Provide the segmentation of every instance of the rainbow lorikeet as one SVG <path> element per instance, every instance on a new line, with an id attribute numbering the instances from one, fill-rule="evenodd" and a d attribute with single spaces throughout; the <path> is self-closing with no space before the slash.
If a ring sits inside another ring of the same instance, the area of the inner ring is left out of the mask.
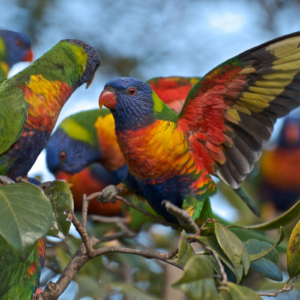
<path id="1" fill-rule="evenodd" d="M 31 49 L 31 42 L 29 38 L 26 34 L 9 30 L 0 30 L 0 81 L 6 79 L 9 71 L 13 65 L 21 61 L 27 61 L 31 62 L 33 59 L 33 53 Z"/>
<path id="2" fill-rule="evenodd" d="M 88 195 L 101 190 L 109 184 L 118 184 L 124 179 L 128 171 L 124 158 L 118 146 L 114 130 L 114 119 L 108 109 L 101 111 L 97 109 L 77 113 L 63 120 L 57 129 L 51 137 L 47 146 L 47 165 L 50 171 L 55 175 L 57 179 L 65 179 L 70 185 L 74 200 L 74 209 L 81 212 L 82 206 L 83 193 Z M 91 201 L 89 207 L 89 213 L 106 215 L 108 216 L 121 214 L 121 202 L 106 206 L 95 201 Z"/>
<path id="3" fill-rule="evenodd" d="M 74 209 L 81 212 L 82 204 L 83 194 L 89 195 L 95 192 L 103 190 L 106 186 L 119 184 L 127 175 L 128 169 L 123 156 L 117 142 L 114 126 L 114 118 L 108 109 L 104 110 L 92 110 L 80 112 L 69 117 L 64 120 L 53 134 L 48 142 L 46 159 L 49 170 L 55 175 L 56 179 L 64 179 L 70 183 L 70 187 L 74 198 Z M 181 109 L 188 92 L 191 88 L 199 79 L 187 77 L 177 77 L 159 77 L 151 79 L 148 82 L 165 103 L 173 109 Z M 106 205 L 101 203 L 97 203 L 95 198 L 89 205 L 89 213 L 108 216 L 120 215 L 122 209 L 120 201 Z"/>
<path id="4" fill-rule="evenodd" d="M 0 300 L 7 300 L 16 299 L 24 300 L 31 299 L 39 284 L 39 280 L 42 268 L 44 264 L 45 258 L 46 246 L 44 237 L 38 241 L 36 246 L 31 253 L 25 262 L 21 263 L 14 257 L 16 259 L 11 259 L 11 253 L 9 248 L 3 249 L 4 253 L 0 251 L 0 265 L 2 272 L 3 276 L 0 275 L 1 280 L 0 287 Z M 5 267 L 5 270 L 8 272 L 3 272 Z M 4 267 L 3 264 L 8 264 Z"/>
<path id="5" fill-rule="evenodd" d="M 75 90 L 84 83 L 92 80 L 95 72 L 100 64 L 100 57 L 94 48 L 83 42 L 76 40 L 63 40 L 24 70 L 0 84 L 0 175 L 4 175 L 14 179 L 18 176 L 24 177 L 26 175 L 45 146 L 54 127 L 58 116 L 64 104 Z"/>
<path id="6" fill-rule="evenodd" d="M 299 184 L 300 182 L 300 120 L 299 116 L 288 116 L 285 120 L 279 136 L 278 146 L 271 150 L 265 150 L 262 156 L 260 167 L 260 193 L 261 199 L 274 205 L 276 209 L 284 211 L 291 207 L 300 197 L 300 188 Z"/>
<path id="7" fill-rule="evenodd" d="M 198 219 L 204 200 L 216 192 L 216 185 L 210 175 L 215 175 L 234 189 L 238 189 L 245 178 L 261 155 L 263 142 L 269 139 L 276 119 L 285 115 L 300 104 L 300 95 L 297 75 L 300 70 L 300 31 L 271 41 L 251 49 L 224 62 L 204 76 L 190 91 L 179 116 L 166 106 L 146 83 L 136 79 L 123 77 L 114 79 L 106 83 L 105 87 L 99 98 L 100 108 L 103 104 L 110 109 L 115 119 L 115 128 L 118 142 L 130 172 L 123 183 L 123 191 L 132 191 L 144 196 L 155 211 L 171 222 L 178 223 L 177 219 L 167 211 L 162 204 L 162 200 L 168 200 L 178 207 L 188 210 L 194 219 Z M 104 189 L 100 201 L 112 201 L 121 190 L 112 185 Z"/>
<path id="8" fill-rule="evenodd" d="M 80 86 L 85 83 L 89 86 L 100 63 L 100 57 L 96 50 L 84 42 L 71 39 L 61 41 L 40 58 L 18 74 L 0 84 L 0 175 L 4 175 L 13 179 L 19 176 L 26 176 L 38 156 L 45 146 L 55 124 L 61 109 L 73 92 Z M 0 283 L 0 291 L 7 292 L 3 296 L 0 292 L 0 300 L 9 299 L 8 295 L 14 294 L 13 299 L 30 299 L 37 287 L 38 283 L 39 273 L 44 261 L 44 239 L 38 241 L 37 245 L 25 263 L 16 265 L 12 272 L 3 266 L 11 260 L 9 251 L 0 256 L 0 270 L 7 270 L 6 281 Z"/>

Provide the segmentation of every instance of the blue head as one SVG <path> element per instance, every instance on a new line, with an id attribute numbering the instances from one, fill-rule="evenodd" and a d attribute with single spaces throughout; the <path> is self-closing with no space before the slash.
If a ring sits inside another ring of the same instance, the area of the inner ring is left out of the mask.
<path id="1" fill-rule="evenodd" d="M 92 145 L 81 140 L 79 140 L 68 135 L 62 128 L 58 128 L 53 134 L 50 139 L 47 146 L 46 151 L 46 160 L 48 168 L 54 175 L 56 175 L 61 172 L 66 172 L 72 174 L 79 172 L 87 166 L 94 162 L 99 161 L 101 157 L 101 152 L 98 145 Z"/>
<path id="2" fill-rule="evenodd" d="M 7 30 L 0 30 L 0 39 L 2 39 L 4 43 L 7 58 L 7 62 L 6 63 L 11 67 L 18 62 L 23 61 L 29 61 L 31 62 L 33 58 L 33 53 L 31 49 L 31 42 L 29 38 L 26 34 L 18 32 Z"/>
<path id="3" fill-rule="evenodd" d="M 299 148 L 300 146 L 300 117 L 298 116 L 293 115 L 291 116 L 287 116 L 284 122 L 284 124 L 281 130 L 279 138 L 279 146 L 285 148 Z"/>
<path id="4" fill-rule="evenodd" d="M 115 119 L 116 130 L 137 130 L 152 123 L 156 120 L 153 109 L 154 108 L 154 104 L 152 96 L 152 90 L 149 85 L 137 79 L 128 77 L 120 77 L 107 82 L 100 96 L 99 103 L 101 108 L 103 104 L 110 109 Z"/>

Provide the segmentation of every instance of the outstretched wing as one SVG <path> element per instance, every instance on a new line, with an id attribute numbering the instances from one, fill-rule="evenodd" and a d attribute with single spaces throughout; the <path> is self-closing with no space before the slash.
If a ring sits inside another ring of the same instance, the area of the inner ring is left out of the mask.
<path id="1" fill-rule="evenodd" d="M 26 101 L 24 97 L 24 93 L 22 89 L 16 86 L 9 84 L 11 80 L 7 80 L 0 84 L 0 155 L 6 151 L 10 148 L 12 144 L 18 140 L 22 132 L 27 119 L 27 115 L 29 110 L 29 105 Z"/>
<path id="2" fill-rule="evenodd" d="M 236 190 L 241 182 L 252 169 L 255 161 L 259 159 L 262 149 L 262 143 L 270 138 L 276 119 L 285 115 L 300 105 L 300 31 L 276 39 L 249 50 L 225 62 L 214 69 L 205 76 L 193 87 L 188 96 L 179 118 L 179 124 L 189 138 L 190 148 L 201 158 L 204 165 L 211 174 L 217 175 L 226 183 Z"/>
<path id="3" fill-rule="evenodd" d="M 158 77 L 150 79 L 145 83 L 148 83 L 161 100 L 171 108 L 175 112 L 179 114 L 181 110 L 187 96 L 192 87 L 199 81 L 200 77 L 184 77 L 172 76 L 170 77 Z"/>

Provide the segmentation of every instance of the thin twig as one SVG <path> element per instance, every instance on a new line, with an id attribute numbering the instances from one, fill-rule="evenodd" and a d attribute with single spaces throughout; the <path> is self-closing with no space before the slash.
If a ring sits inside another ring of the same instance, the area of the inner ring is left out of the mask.
<path id="1" fill-rule="evenodd" d="M 258 295 L 263 296 L 273 297 L 277 297 L 278 294 L 285 292 L 291 291 L 293 288 L 295 284 L 297 277 L 295 277 L 294 276 L 293 281 L 291 285 L 287 287 L 283 287 L 283 288 L 275 292 L 263 293 L 258 293 Z"/>
<path id="2" fill-rule="evenodd" d="M 133 204 L 125 198 L 124 198 L 120 196 L 116 196 L 116 199 L 121 201 L 128 206 L 133 208 L 137 210 L 147 216 L 152 218 L 158 222 L 159 223 L 163 224 L 163 225 L 172 227 L 176 229 L 179 227 L 177 226 L 172 223 L 166 221 L 161 218 L 154 215 L 137 206 Z"/>
<path id="3" fill-rule="evenodd" d="M 82 218 L 81 223 L 84 229 L 86 229 L 87 217 L 88 212 L 89 200 L 87 200 L 87 197 L 85 193 L 83 196 L 82 213 Z"/>
<path id="4" fill-rule="evenodd" d="M 108 217 L 96 215 L 89 215 L 88 218 L 89 219 L 93 221 L 96 221 L 104 223 L 113 223 L 122 230 L 122 231 L 127 233 L 128 235 L 129 236 L 134 237 L 138 234 L 137 233 L 129 229 L 126 223 L 128 220 L 127 218 L 119 217 Z"/>
<path id="5" fill-rule="evenodd" d="M 206 224 L 209 223 L 209 224 L 214 223 L 218 221 L 218 219 L 210 218 L 209 218 L 205 220 L 202 225 L 195 234 L 195 236 L 200 236 L 203 229 L 205 229 Z"/>

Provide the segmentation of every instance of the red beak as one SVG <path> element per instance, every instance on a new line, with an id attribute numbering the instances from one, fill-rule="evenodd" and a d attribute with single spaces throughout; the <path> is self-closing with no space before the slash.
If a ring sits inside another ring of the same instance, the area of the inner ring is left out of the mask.
<path id="1" fill-rule="evenodd" d="M 33 56 L 34 58 L 33 51 L 30 49 L 29 49 L 25 52 L 25 56 L 24 54 L 22 61 L 27 62 L 25 61 L 32 62 L 33 60 Z"/>
<path id="2" fill-rule="evenodd" d="M 114 109 L 117 103 L 117 99 L 115 94 L 114 93 L 107 90 L 103 90 L 99 98 L 99 105 L 101 110 L 103 105 L 110 109 Z"/>

